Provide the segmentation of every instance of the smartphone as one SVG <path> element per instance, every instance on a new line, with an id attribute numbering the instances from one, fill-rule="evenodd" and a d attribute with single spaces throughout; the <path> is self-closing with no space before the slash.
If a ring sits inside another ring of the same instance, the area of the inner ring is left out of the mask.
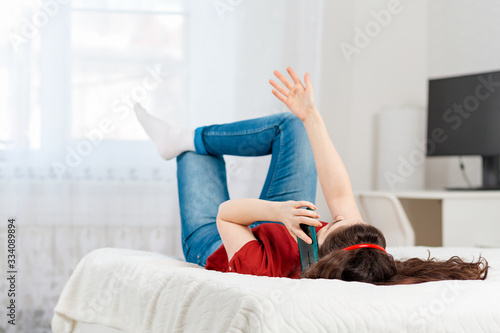
<path id="1" fill-rule="evenodd" d="M 304 224 L 300 224 L 300 228 L 304 231 L 305 234 L 312 239 L 312 244 L 309 244 L 297 237 L 302 271 L 303 271 L 318 261 L 318 246 L 316 232 L 315 228 L 316 227 Z M 313 210 L 308 208 L 306 209 Z"/>

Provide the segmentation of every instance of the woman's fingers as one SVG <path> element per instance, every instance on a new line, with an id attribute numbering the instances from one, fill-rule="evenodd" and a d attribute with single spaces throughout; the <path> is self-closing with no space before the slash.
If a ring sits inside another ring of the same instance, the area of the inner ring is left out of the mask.
<path id="1" fill-rule="evenodd" d="M 317 212 L 305 209 L 299 209 L 296 211 L 296 215 L 299 216 L 304 216 L 310 218 L 319 218 L 319 214 Z"/>
<path id="2" fill-rule="evenodd" d="M 301 200 L 303 201 L 297 201 L 295 205 L 296 208 L 305 207 L 303 206 L 310 208 L 314 210 L 317 210 L 317 207 L 312 203 L 307 201 Z"/>
<path id="3" fill-rule="evenodd" d="M 313 218 L 307 217 L 300 217 L 299 222 L 300 224 L 304 224 L 312 226 L 321 226 L 321 223 L 317 220 Z"/>
<path id="4" fill-rule="evenodd" d="M 307 89 L 311 89 L 312 87 L 312 85 L 309 73 L 308 71 L 305 75 L 304 80 L 305 84 L 305 88 Z"/>
<path id="5" fill-rule="evenodd" d="M 289 89 L 293 89 L 294 86 L 293 85 L 285 76 L 278 71 L 274 71 L 275 76 Z"/>
<path id="6" fill-rule="evenodd" d="M 284 103 L 286 104 L 287 98 L 285 97 L 277 91 L 273 89 L 272 92 L 274 95 Z"/>
<path id="7" fill-rule="evenodd" d="M 299 228 L 295 230 L 296 236 L 303 240 L 307 243 L 310 244 L 312 244 L 312 239 L 305 234 L 300 228 Z"/>
<path id="8" fill-rule="evenodd" d="M 297 236 L 291 229 L 287 228 L 288 231 L 291 237 L 296 240 Z"/>
<path id="9" fill-rule="evenodd" d="M 287 71 L 293 80 L 296 85 L 301 85 L 302 87 L 302 84 L 299 78 L 295 72 L 290 68 L 292 67 L 287 67 Z"/>
<path id="10" fill-rule="evenodd" d="M 278 84 L 273 80 L 271 80 L 268 82 L 282 94 L 287 97 L 288 95 L 288 91 Z"/>

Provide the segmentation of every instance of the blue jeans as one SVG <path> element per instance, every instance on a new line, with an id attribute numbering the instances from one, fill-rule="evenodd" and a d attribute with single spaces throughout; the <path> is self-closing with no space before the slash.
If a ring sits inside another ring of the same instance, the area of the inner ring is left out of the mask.
<path id="1" fill-rule="evenodd" d="M 195 130 L 195 152 L 185 152 L 177 157 L 177 176 L 182 229 L 182 243 L 185 260 L 205 267 L 207 258 L 222 244 L 216 225 L 216 219 L 219 205 L 229 199 L 226 178 L 225 162 L 222 155 L 257 156 L 272 154 L 270 165 L 260 199 L 273 201 L 306 200 L 314 203 L 316 191 L 317 175 L 312 150 L 302 121 L 291 113 L 280 113 L 265 117 L 226 124 L 200 127 Z M 255 222 L 252 227 L 265 222 Z"/>

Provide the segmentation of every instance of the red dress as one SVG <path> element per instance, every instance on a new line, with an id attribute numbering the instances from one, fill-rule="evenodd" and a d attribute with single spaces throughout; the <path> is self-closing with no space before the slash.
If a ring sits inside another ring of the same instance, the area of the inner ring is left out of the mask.
<path id="1" fill-rule="evenodd" d="M 300 259 L 297 242 L 292 237 L 284 225 L 276 223 L 265 223 L 252 228 L 252 231 L 257 240 L 248 241 L 238 252 L 236 252 L 228 264 L 227 254 L 223 244 L 211 255 L 207 259 L 206 269 L 224 272 L 235 272 L 245 274 L 274 277 L 281 277 L 298 278 L 301 270 Z M 322 227 L 316 227 L 316 232 L 328 223 L 322 222 Z"/>

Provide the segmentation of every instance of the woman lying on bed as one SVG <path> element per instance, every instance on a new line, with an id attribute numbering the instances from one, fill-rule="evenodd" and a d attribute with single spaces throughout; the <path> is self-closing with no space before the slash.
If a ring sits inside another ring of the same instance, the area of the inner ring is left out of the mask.
<path id="1" fill-rule="evenodd" d="M 415 283 L 451 279 L 486 279 L 488 263 L 480 257 L 478 262 L 467 263 L 456 257 L 444 261 L 413 259 L 398 261 L 385 251 L 386 241 L 380 230 L 364 222 L 356 204 L 347 171 L 329 136 L 322 118 L 315 105 L 313 90 L 308 72 L 305 76 L 303 84 L 291 68 L 287 68 L 293 83 L 278 71 L 274 72 L 284 87 L 271 80 L 274 95 L 288 106 L 292 113 L 280 113 L 265 117 L 221 125 L 205 126 L 192 130 L 165 123 L 150 115 L 138 103 L 135 108 L 139 121 L 156 145 L 161 156 L 166 160 L 177 157 L 177 171 L 182 230 L 182 244 L 186 260 L 212 270 L 278 277 L 338 279 L 383 284 Z M 259 199 L 229 199 L 223 155 L 259 156 L 272 154 L 267 176 Z M 307 224 L 316 227 L 320 260 L 302 273 L 297 242 L 297 236 L 310 244 L 311 240 L 300 228 L 298 224 Z M 320 222 L 314 205 L 317 175 L 334 222 Z M 367 247 L 358 247 L 367 243 Z"/>

